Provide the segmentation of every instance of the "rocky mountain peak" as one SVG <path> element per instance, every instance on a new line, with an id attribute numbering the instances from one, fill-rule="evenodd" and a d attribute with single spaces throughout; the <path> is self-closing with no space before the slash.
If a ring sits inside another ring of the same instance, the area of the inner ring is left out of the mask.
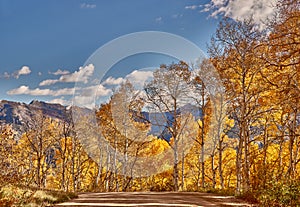
<path id="1" fill-rule="evenodd" d="M 0 100 L 0 124 L 9 124 L 14 126 L 12 127 L 16 129 L 20 132 L 22 132 L 23 125 L 27 123 L 32 121 L 34 115 L 39 114 L 37 113 L 42 113 L 46 116 L 55 119 L 64 120 L 66 119 L 66 115 L 68 111 L 66 107 L 59 104 L 55 104 L 34 100 L 29 103 L 30 104 L 23 103 L 4 100 Z"/>

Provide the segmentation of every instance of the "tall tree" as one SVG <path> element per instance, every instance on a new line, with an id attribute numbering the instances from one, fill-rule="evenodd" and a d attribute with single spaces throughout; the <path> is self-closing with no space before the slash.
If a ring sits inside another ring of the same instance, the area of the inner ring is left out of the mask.
<path id="1" fill-rule="evenodd" d="M 278 11 L 276 17 L 269 23 L 270 34 L 266 43 L 267 52 L 264 56 L 264 59 L 269 70 L 272 75 L 265 74 L 265 79 L 267 79 L 273 88 L 274 99 L 272 101 L 278 111 L 280 111 L 282 119 L 277 119 L 282 127 L 280 128 L 281 134 L 278 138 L 284 141 L 284 136 L 288 133 L 289 147 L 289 165 L 287 174 L 292 178 L 295 176 L 296 166 L 299 161 L 298 154 L 299 148 L 298 144 L 299 140 L 297 132 L 298 128 L 297 120 L 300 112 L 300 106 L 299 102 L 300 98 L 300 74 L 300 33 L 299 29 L 300 23 L 300 3 L 296 0 L 289 0 L 285 1 L 281 0 L 277 3 Z"/>
<path id="2" fill-rule="evenodd" d="M 237 192 L 246 191 L 250 189 L 250 166 L 251 164 L 249 159 L 250 151 L 249 145 L 252 141 L 252 134 L 251 125 L 255 122 L 257 117 L 262 113 L 259 108 L 257 103 L 261 93 L 265 90 L 265 85 L 262 84 L 262 78 L 259 73 L 264 64 L 256 55 L 260 41 L 263 36 L 261 32 L 257 30 L 251 20 L 246 20 L 242 22 L 237 22 L 227 18 L 225 18 L 219 25 L 216 34 L 212 39 L 209 51 L 213 64 L 219 72 L 224 84 L 226 88 L 227 94 L 230 100 L 230 105 L 232 116 L 236 119 L 238 128 L 238 137 L 239 143 L 237 147 L 236 166 L 236 172 L 237 184 L 236 188 Z"/>
<path id="3" fill-rule="evenodd" d="M 140 96 L 140 92 L 135 90 L 132 84 L 127 80 L 125 83 L 121 84 L 120 88 L 114 93 L 111 99 L 111 108 L 112 116 L 117 130 L 120 136 L 119 139 L 119 150 L 123 153 L 122 168 L 122 173 L 124 177 L 122 184 L 122 190 L 125 191 L 128 187 L 133 178 L 134 174 L 134 166 L 138 158 L 138 154 L 141 146 L 146 140 L 148 128 L 139 119 L 142 118 L 141 111 L 144 104 Z"/>
<path id="4" fill-rule="evenodd" d="M 25 167 L 31 172 L 30 174 L 33 178 L 36 186 L 40 188 L 45 188 L 46 186 L 47 177 L 49 170 L 55 162 L 54 158 L 55 152 L 55 148 L 56 136 L 55 128 L 57 128 L 57 122 L 48 118 L 41 112 L 32 117 L 34 121 L 28 122 L 27 126 L 26 131 L 22 136 L 19 142 L 18 146 L 22 152 L 21 152 L 28 162 Z"/>
<path id="5" fill-rule="evenodd" d="M 172 149 L 174 158 L 173 165 L 173 172 L 174 190 L 178 192 L 179 186 L 179 149 L 184 150 L 181 142 L 180 142 L 182 133 L 190 118 L 190 116 L 184 116 L 184 112 L 182 111 L 181 107 L 190 102 L 189 95 L 191 91 L 191 87 L 188 83 L 190 82 L 191 74 L 189 70 L 189 66 L 185 62 L 181 61 L 177 64 L 165 65 L 161 65 L 160 68 L 153 73 L 154 78 L 151 82 L 145 85 L 145 90 L 147 97 L 148 105 L 148 109 L 160 114 L 160 116 L 163 121 L 165 125 L 165 135 L 171 135 L 171 142 L 169 142 Z M 162 138 L 166 139 L 168 138 L 162 134 Z M 158 123 L 162 123 L 161 121 Z"/>
<path id="6" fill-rule="evenodd" d="M 114 92 L 109 103 L 101 105 L 101 106 L 97 112 L 98 121 L 101 127 L 101 133 L 104 139 L 113 147 L 108 150 L 107 153 L 113 155 L 111 160 L 107 154 L 107 162 L 111 162 L 110 166 L 115 178 L 114 181 L 116 185 L 118 185 L 120 177 L 122 177 L 121 188 L 124 191 L 128 189 L 129 185 L 131 185 L 133 177 L 139 175 L 137 163 L 139 155 L 143 145 L 148 142 L 147 139 L 147 133 L 149 129 L 147 122 L 141 113 L 143 102 L 140 96 L 140 92 L 134 89 L 133 85 L 128 80 L 120 85 L 120 87 Z M 116 186 L 116 191 L 120 187 Z"/>
<path id="7" fill-rule="evenodd" d="M 201 172 L 201 187 L 205 189 L 205 136 L 207 132 L 208 123 L 209 119 L 208 111 L 209 107 L 209 102 L 208 93 L 205 87 L 205 85 L 201 78 L 202 75 L 198 74 L 196 74 L 191 83 L 194 92 L 192 95 L 192 97 L 195 101 L 197 108 L 198 108 L 200 117 L 199 118 L 198 125 L 199 131 L 198 136 L 195 140 L 200 146 L 201 153 L 199 153 L 198 160 L 200 164 Z M 204 64 L 201 64 L 200 67 L 204 67 Z"/>

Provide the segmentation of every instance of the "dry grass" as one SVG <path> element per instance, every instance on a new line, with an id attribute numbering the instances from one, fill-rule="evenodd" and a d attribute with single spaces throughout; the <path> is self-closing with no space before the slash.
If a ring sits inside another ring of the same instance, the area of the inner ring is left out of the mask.
<path id="1" fill-rule="evenodd" d="M 6 207 L 15 206 L 33 207 L 44 206 L 50 206 L 53 204 L 67 201 L 73 198 L 75 198 L 78 196 L 74 193 L 70 193 L 58 191 L 44 190 L 39 190 L 22 187 L 19 187 L 11 185 L 6 185 L 1 188 L 0 193 L 0 206 Z"/>

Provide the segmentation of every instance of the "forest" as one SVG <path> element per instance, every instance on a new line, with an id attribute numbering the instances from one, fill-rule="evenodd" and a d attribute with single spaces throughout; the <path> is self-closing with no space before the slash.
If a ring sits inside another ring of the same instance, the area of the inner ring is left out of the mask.
<path id="1" fill-rule="evenodd" d="M 123 83 L 110 98 L 109 102 L 102 104 L 95 110 L 96 124 L 87 122 L 88 117 L 81 117 L 82 129 L 75 129 L 71 113 L 67 114 L 65 121 L 59 121 L 48 117 L 41 113 L 34 116 L 34 122 L 25 127 L 26 131 L 17 140 L 13 127 L 8 125 L 1 126 L 0 139 L 0 189 L 10 184 L 14 186 L 29 186 L 40 189 L 60 190 L 66 192 L 176 191 L 216 192 L 235 195 L 258 202 L 262 206 L 300 206 L 300 29 L 300 2 L 296 0 L 281 0 L 277 5 L 276 15 L 265 23 L 265 27 L 261 28 L 254 24 L 252 20 L 236 21 L 229 18 L 223 18 L 208 46 L 209 58 L 196 65 L 190 65 L 182 61 L 168 65 L 162 64 L 153 74 L 153 79 L 143 87 L 143 97 L 129 81 Z M 85 142 L 79 139 L 81 131 L 89 131 L 92 127 L 101 133 L 101 141 L 91 133 Z M 223 89 L 217 93 L 215 81 L 208 72 L 213 67 L 217 72 Z M 162 133 L 154 134 L 148 133 L 154 128 Z M 143 112 L 146 107 L 149 113 Z"/>

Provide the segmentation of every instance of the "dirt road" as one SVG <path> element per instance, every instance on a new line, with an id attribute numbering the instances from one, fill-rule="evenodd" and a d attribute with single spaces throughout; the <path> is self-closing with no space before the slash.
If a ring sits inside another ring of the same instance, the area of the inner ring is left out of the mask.
<path id="1" fill-rule="evenodd" d="M 68 202 L 56 205 L 57 207 L 68 206 L 90 206 L 88 207 L 95 206 L 180 206 L 184 207 L 191 206 L 254 206 L 256 205 L 248 204 L 242 200 L 237 199 L 231 196 L 224 196 L 213 194 L 208 193 L 186 192 L 115 192 L 111 193 L 88 193 L 80 194 L 78 198 Z"/>

